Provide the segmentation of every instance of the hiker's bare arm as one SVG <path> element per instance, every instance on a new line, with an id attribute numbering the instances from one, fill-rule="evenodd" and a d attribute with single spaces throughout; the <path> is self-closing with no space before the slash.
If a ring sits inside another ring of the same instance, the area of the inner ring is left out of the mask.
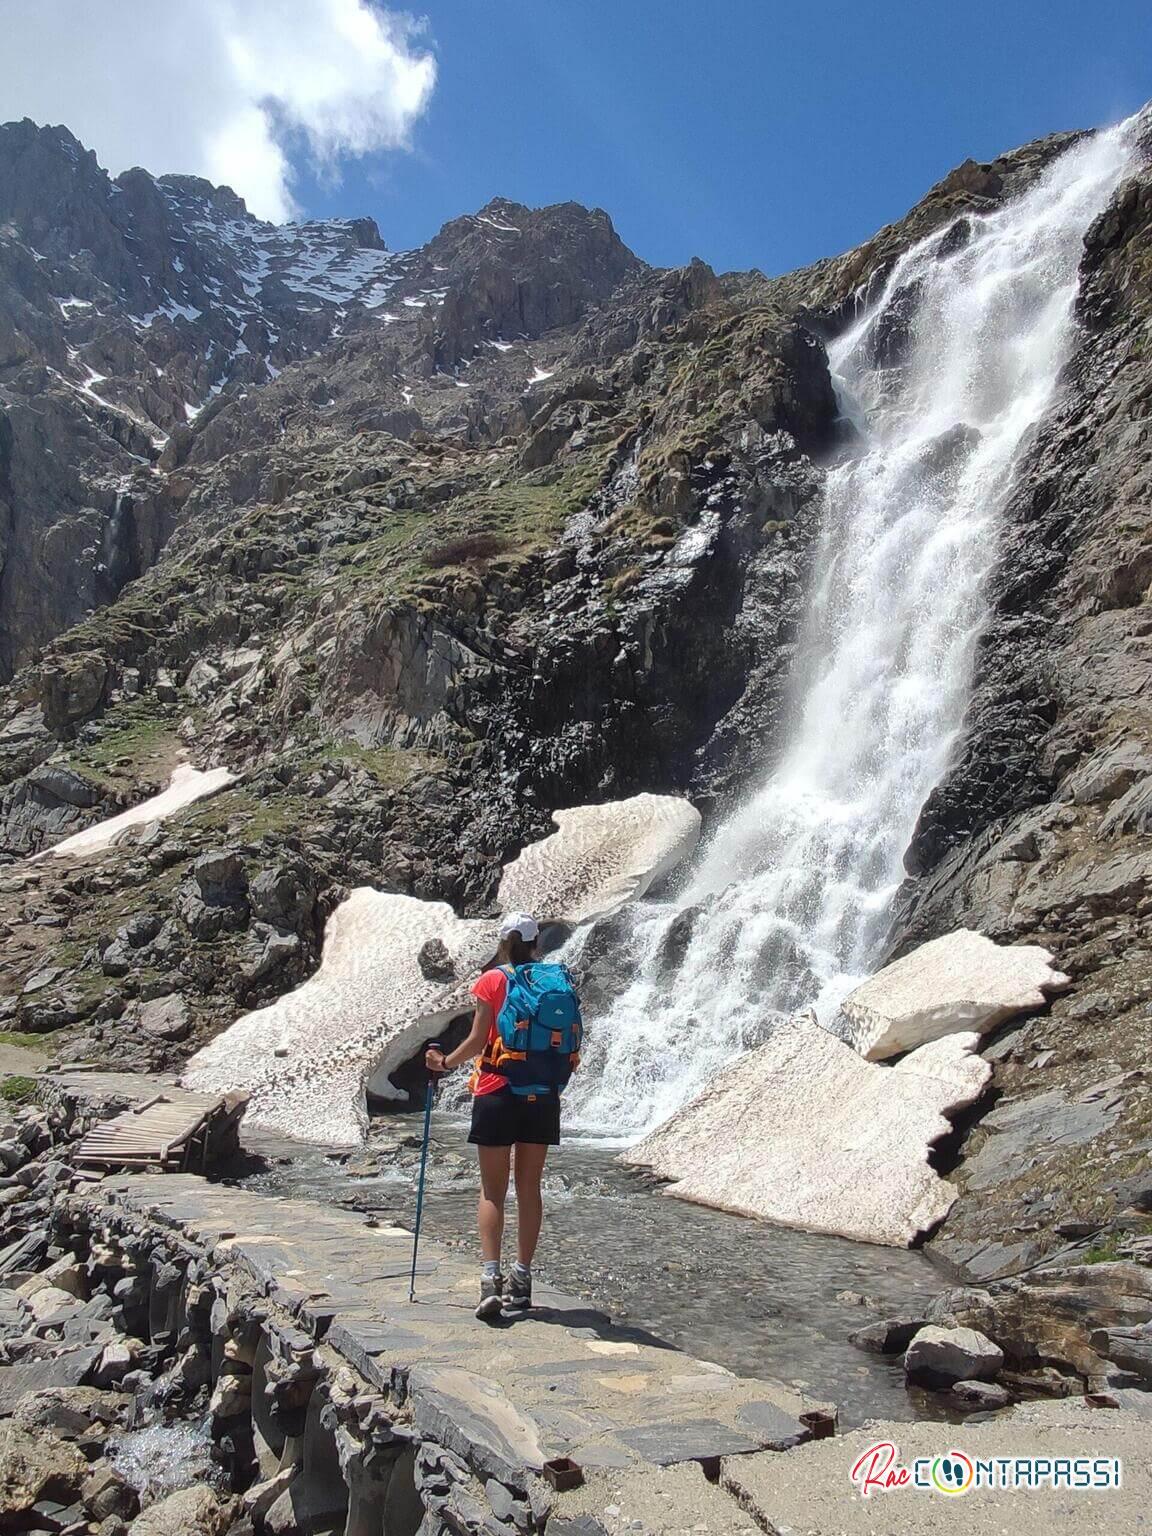
<path id="1" fill-rule="evenodd" d="M 486 1044 L 493 1019 L 493 1010 L 490 1004 L 478 1000 L 469 1034 L 463 1042 L 447 1055 L 434 1047 L 426 1051 L 426 1066 L 429 1070 L 438 1072 L 452 1069 L 480 1054 Z"/>

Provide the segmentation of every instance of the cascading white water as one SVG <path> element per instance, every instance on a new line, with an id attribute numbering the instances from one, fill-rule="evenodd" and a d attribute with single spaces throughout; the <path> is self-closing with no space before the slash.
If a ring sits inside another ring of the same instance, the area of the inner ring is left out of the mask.
<path id="1" fill-rule="evenodd" d="M 761 788 L 717 831 L 677 901 L 635 908 L 627 956 L 634 980 L 603 1017 L 592 1021 L 584 1068 L 569 1091 L 569 1121 L 579 1128 L 631 1139 L 665 1118 L 702 1088 L 718 1066 L 757 1040 L 781 1016 L 812 1002 L 826 1018 L 868 966 L 902 873 L 902 858 L 924 800 L 947 768 L 969 696 L 975 644 L 983 621 L 985 578 L 997 555 L 998 519 L 1020 451 L 1051 402 L 1071 342 L 1078 264 L 1085 230 L 1123 178 L 1135 136 L 1130 123 L 1084 140 L 1057 159 L 1023 197 L 986 216 L 937 232 L 901 256 L 876 300 L 828 350 L 842 412 L 858 432 L 858 447 L 827 474 L 821 538 L 792 697 L 792 730 L 782 759 Z"/>

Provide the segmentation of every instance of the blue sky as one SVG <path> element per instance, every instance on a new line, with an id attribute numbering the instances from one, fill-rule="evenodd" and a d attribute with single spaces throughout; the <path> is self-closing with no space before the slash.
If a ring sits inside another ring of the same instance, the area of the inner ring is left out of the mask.
<path id="1" fill-rule="evenodd" d="M 721 270 L 754 266 L 776 273 L 847 248 L 900 214 L 963 157 L 984 158 L 1055 129 L 1096 125 L 1127 114 L 1152 96 L 1152 4 L 1147 0 L 992 0 L 786 4 L 762 0 L 434 0 L 421 7 L 439 75 L 429 107 L 412 131 L 412 149 L 343 162 L 343 182 L 334 188 L 299 170 L 292 191 L 309 214 L 372 214 L 393 248 L 421 243 L 446 220 L 500 194 L 532 205 L 570 199 L 607 208 L 626 243 L 650 262 L 671 265 L 699 255 Z"/>

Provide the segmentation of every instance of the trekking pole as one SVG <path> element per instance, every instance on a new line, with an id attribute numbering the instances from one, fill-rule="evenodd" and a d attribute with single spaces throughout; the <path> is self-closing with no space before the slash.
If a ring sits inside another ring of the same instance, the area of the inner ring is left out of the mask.
<path id="1" fill-rule="evenodd" d="M 422 1149 L 418 1182 L 416 1212 L 415 1218 L 409 1302 L 415 1301 L 415 1286 L 418 1246 L 421 1226 L 424 1197 L 426 1169 L 430 1138 L 431 1114 L 436 1091 L 436 1078 L 430 1075 L 427 1083 L 424 1116 Z"/>

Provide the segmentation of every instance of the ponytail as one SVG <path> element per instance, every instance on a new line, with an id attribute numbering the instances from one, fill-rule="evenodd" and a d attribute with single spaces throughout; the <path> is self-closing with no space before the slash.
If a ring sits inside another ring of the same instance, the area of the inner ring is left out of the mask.
<path id="1" fill-rule="evenodd" d="M 518 932 L 514 932 L 501 941 L 500 950 L 502 956 L 507 963 L 518 966 L 532 962 L 536 957 L 536 941 L 526 941 Z"/>

